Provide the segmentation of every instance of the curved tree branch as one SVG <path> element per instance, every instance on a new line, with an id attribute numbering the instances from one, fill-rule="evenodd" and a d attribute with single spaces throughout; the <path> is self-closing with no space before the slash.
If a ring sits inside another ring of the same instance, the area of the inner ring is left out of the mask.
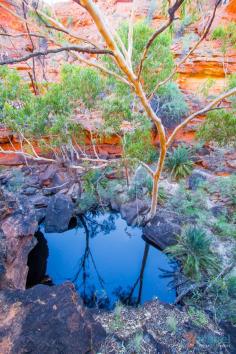
<path id="1" fill-rule="evenodd" d="M 236 87 L 222 94 L 212 101 L 206 106 L 200 110 L 194 113 L 189 116 L 180 124 L 176 127 L 170 136 L 167 141 L 167 146 L 168 148 L 173 141 L 179 131 L 183 128 L 192 120 L 196 117 L 203 114 L 207 113 L 209 111 L 220 102 L 225 99 L 233 95 L 236 95 Z"/>
<path id="2" fill-rule="evenodd" d="M 148 41 L 144 49 L 140 63 L 138 70 L 138 73 L 137 76 L 139 80 L 140 78 L 143 67 L 144 62 L 147 56 L 148 51 L 151 46 L 157 37 L 169 27 L 176 18 L 175 19 L 175 14 L 177 10 L 178 10 L 185 0 L 176 0 L 175 4 L 171 7 L 170 7 L 168 11 L 169 17 L 168 21 L 165 24 L 155 31 Z"/>
<path id="3" fill-rule="evenodd" d="M 54 25 L 49 26 L 50 28 L 55 30 L 56 31 L 62 32 L 70 36 L 71 37 L 76 39 L 82 42 L 87 43 L 95 47 L 97 46 L 85 38 L 83 38 L 78 36 L 76 33 L 72 32 L 66 28 L 60 23 L 49 16 L 38 10 L 37 10 L 40 15 L 43 16 L 48 19 L 48 21 Z M 4 4 L 0 3 L 0 8 L 2 8 L 12 15 L 20 20 L 21 22 L 30 24 L 35 26 L 36 24 L 35 22 L 31 21 L 28 18 L 27 20 L 23 17 L 18 14 L 6 6 Z M 28 4 L 28 8 L 29 6 L 36 14 L 36 11 L 32 6 Z"/>
<path id="4" fill-rule="evenodd" d="M 0 61 L 0 65 L 14 64 L 26 61 L 32 58 L 37 57 L 44 56 L 50 54 L 54 54 L 59 53 L 65 51 L 74 51 L 82 53 L 97 54 L 104 54 L 113 55 L 113 52 L 109 50 L 104 49 L 100 49 L 88 47 L 76 46 L 68 46 L 64 47 L 52 49 L 49 49 L 45 51 L 36 51 L 27 55 L 17 58 L 7 59 L 3 61 Z"/>
<path id="5" fill-rule="evenodd" d="M 129 86 L 131 86 L 131 84 L 124 78 L 120 75 L 115 72 L 108 69 L 102 65 L 98 62 L 96 61 L 88 60 L 84 58 L 79 55 L 76 55 L 76 58 L 80 61 L 85 63 L 89 66 L 94 67 L 98 69 L 105 74 L 108 75 L 114 76 L 116 79 L 128 85 Z"/>
<path id="6" fill-rule="evenodd" d="M 0 36 L 15 38 L 19 38 L 24 37 L 30 35 L 27 32 L 19 34 L 2 33 L 1 33 L 0 31 Z M 32 37 L 41 38 L 47 38 L 43 35 L 42 35 L 35 33 L 30 33 L 31 38 Z"/>
<path id="7" fill-rule="evenodd" d="M 157 84 L 154 89 L 152 93 L 148 96 L 148 99 L 151 100 L 156 91 L 162 86 L 171 80 L 177 72 L 177 71 L 182 64 L 184 64 L 189 57 L 197 48 L 204 39 L 205 39 L 209 32 L 215 17 L 216 13 L 216 11 L 221 2 L 221 0 L 216 0 L 216 2 L 213 10 L 212 15 L 205 27 L 201 36 L 199 39 L 187 54 L 176 66 L 172 73 L 164 80 L 158 83 Z"/>

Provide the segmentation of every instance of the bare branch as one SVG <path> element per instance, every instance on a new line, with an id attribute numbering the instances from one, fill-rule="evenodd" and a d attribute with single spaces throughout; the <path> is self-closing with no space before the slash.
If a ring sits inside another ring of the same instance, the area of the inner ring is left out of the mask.
<path id="1" fill-rule="evenodd" d="M 178 10 L 185 0 L 176 0 L 176 1 L 172 7 L 168 10 L 169 15 L 169 19 L 168 20 L 165 24 L 155 31 L 148 41 L 144 49 L 140 63 L 138 70 L 138 74 L 137 75 L 139 81 L 142 71 L 144 62 L 147 56 L 148 51 L 151 46 L 157 37 L 169 27 L 176 18 L 175 19 L 175 14 L 177 10 Z"/>
<path id="2" fill-rule="evenodd" d="M 131 68 L 132 66 L 132 60 L 133 42 L 133 36 L 134 18 L 136 4 L 136 0 L 134 0 L 133 3 L 131 13 L 129 25 L 128 40 L 128 58 L 130 66 Z"/>
<path id="3" fill-rule="evenodd" d="M 42 157 L 36 157 L 28 153 L 22 151 L 18 151 L 4 150 L 1 146 L 0 148 L 0 152 L 7 155 L 11 155 L 13 154 L 18 155 L 29 158 L 30 159 L 36 161 L 40 161 L 51 162 L 55 163 L 56 161 L 56 160 L 48 158 Z"/>
<path id="4" fill-rule="evenodd" d="M 39 16 L 42 20 L 42 16 L 43 17 L 49 21 L 52 25 L 49 25 L 44 21 L 45 26 L 51 29 L 62 32 L 68 35 L 81 41 L 89 44 L 95 47 L 97 46 L 88 40 L 79 36 L 75 33 L 64 26 L 62 23 L 55 19 L 50 16 L 44 12 L 38 9 L 39 8 L 36 9 L 32 6 L 29 4 L 27 4 L 28 7 L 37 14 L 38 18 Z M 24 0 L 23 0 L 24 2 L 26 1 Z"/>
<path id="5" fill-rule="evenodd" d="M 71 37 L 76 39 L 82 42 L 87 43 L 95 47 L 96 49 L 96 45 L 84 38 L 80 37 L 75 33 L 71 31 L 66 28 L 59 22 L 54 20 L 49 16 L 40 11 L 38 11 L 38 13 L 46 18 L 52 22 L 50 23 L 54 23 L 55 25 L 49 27 L 57 31 L 63 32 Z M 38 25 L 35 22 L 31 21 L 28 18 L 26 21 L 26 19 L 15 12 L 8 7 L 1 3 L 0 2 L 0 7 L 1 7 L 9 13 L 16 17 L 17 18 L 24 23 L 28 22 L 27 23 L 36 26 L 34 25 Z M 28 4 L 28 5 L 32 10 L 36 12 L 36 11 L 32 6 Z"/>
<path id="6" fill-rule="evenodd" d="M 76 55 L 76 58 L 80 61 L 85 63 L 90 66 L 94 67 L 100 70 L 106 74 L 106 75 L 110 75 L 113 76 L 120 81 L 121 81 L 126 84 L 130 86 L 131 84 L 124 78 L 113 71 L 110 70 L 103 66 L 98 62 L 96 61 L 88 60 L 84 58 L 79 55 Z"/>
<path id="7" fill-rule="evenodd" d="M 224 278 L 225 276 L 231 272 L 235 265 L 235 261 L 224 268 L 210 283 L 204 282 L 202 282 L 190 285 L 188 288 L 178 295 L 174 303 L 175 304 L 177 304 L 181 302 L 184 297 L 192 293 L 197 290 L 203 289 L 205 288 L 204 294 L 209 288 L 211 288 L 217 281 L 218 280 Z"/>
<path id="8" fill-rule="evenodd" d="M 98 49 L 89 47 L 75 46 L 68 46 L 64 47 L 52 49 L 49 49 L 45 51 L 36 51 L 27 55 L 23 56 L 19 58 L 6 59 L 6 60 L 0 62 L 0 65 L 13 64 L 26 61 L 32 58 L 37 57 L 44 56 L 50 54 L 54 54 L 65 51 L 74 51 L 82 53 L 97 54 L 107 54 L 112 55 L 114 54 L 110 51 L 105 49 Z"/>
<path id="9" fill-rule="evenodd" d="M 28 34 L 29 39 L 32 47 L 32 52 L 36 51 L 35 50 L 34 42 L 30 33 L 30 30 L 29 25 L 27 22 L 27 5 L 25 1 L 26 0 L 22 0 L 22 8 L 25 21 L 25 27 Z M 35 91 L 35 94 L 38 94 L 38 89 L 36 76 L 35 63 L 35 59 L 33 56 L 32 61 L 32 74 L 33 72 L 32 81 L 33 87 Z"/>
<path id="10" fill-rule="evenodd" d="M 171 143 L 172 143 L 178 132 L 182 129 L 192 120 L 196 117 L 200 115 L 202 115 L 208 112 L 209 111 L 220 102 L 225 99 L 233 95 L 236 95 L 236 88 L 234 88 L 222 94 L 212 101 L 206 106 L 200 110 L 194 113 L 189 116 L 180 124 L 176 127 L 170 136 L 167 141 L 167 147 L 169 147 Z"/>
<path id="11" fill-rule="evenodd" d="M 216 11 L 221 2 L 221 0 L 216 0 L 216 2 L 213 10 L 212 15 L 205 27 L 202 34 L 199 39 L 187 54 L 176 66 L 172 73 L 164 80 L 158 83 L 157 84 L 154 89 L 152 93 L 148 96 L 149 100 L 151 100 L 154 94 L 160 87 L 164 85 L 172 79 L 177 72 L 180 66 L 184 64 L 189 57 L 197 48 L 200 44 L 206 37 L 210 30 L 212 24 L 214 20 L 216 13 Z"/>
<path id="12" fill-rule="evenodd" d="M 23 37 L 28 36 L 28 33 L 15 34 L 5 33 L 0 33 L 0 36 L 9 37 L 15 38 L 19 38 Z M 41 38 L 47 38 L 43 35 L 42 35 L 35 33 L 30 33 L 31 38 L 32 37 Z"/>

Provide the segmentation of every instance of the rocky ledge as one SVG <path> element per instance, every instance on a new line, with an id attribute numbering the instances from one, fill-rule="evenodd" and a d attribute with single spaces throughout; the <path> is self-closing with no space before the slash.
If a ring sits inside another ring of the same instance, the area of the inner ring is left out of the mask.
<path id="1" fill-rule="evenodd" d="M 89 310 L 85 309 L 77 295 L 72 284 L 67 283 L 61 286 L 55 286 L 51 287 L 43 285 L 39 285 L 25 291 L 19 290 L 9 290 L 1 291 L 0 296 L 0 353 L 5 354 L 36 353 L 40 354 L 47 353 L 74 353 L 78 354 L 91 353 L 97 353 L 99 348 L 104 340 L 106 335 L 105 331 L 99 323 L 94 320 Z"/>
<path id="2" fill-rule="evenodd" d="M 74 205 L 73 201 L 79 197 L 80 193 L 79 181 L 80 181 L 79 175 L 75 172 L 66 171 L 62 166 L 52 165 L 34 165 L 26 167 L 18 167 L 13 170 L 3 169 L 0 174 L 0 181 L 1 185 L 0 190 L 0 289 L 7 288 L 25 289 L 28 268 L 27 263 L 28 255 L 37 242 L 33 236 L 37 230 L 39 223 L 45 218 L 46 229 L 50 231 L 61 232 L 67 229 L 74 212 Z"/>
<path id="3" fill-rule="evenodd" d="M 224 335 L 223 331 L 216 327 L 209 317 L 205 316 L 204 321 L 200 322 L 197 317 L 186 309 L 179 310 L 174 306 L 163 304 L 156 300 L 148 303 L 138 308 L 130 308 L 121 306 L 110 312 L 85 309 L 71 282 L 62 285 L 50 287 L 45 285 L 38 285 L 28 290 L 5 290 L 0 293 L 0 353 L 5 354 L 19 354 L 23 353 L 48 354 L 72 354 L 99 353 L 103 354 L 112 353 L 116 354 L 121 353 L 143 353 L 163 354 L 190 353 L 229 353 L 227 339 Z"/>
<path id="4" fill-rule="evenodd" d="M 107 337 L 100 350 L 100 353 L 125 353 L 129 354 L 134 353 L 170 354 L 179 353 L 183 354 L 198 353 L 230 353 L 228 344 L 228 340 L 223 331 L 216 326 L 209 317 L 204 315 L 204 321 L 201 322 L 196 314 L 191 314 L 189 308 L 178 309 L 176 306 L 164 304 L 155 299 L 138 308 L 119 307 L 113 312 L 101 312 L 95 315 L 95 319 L 100 322 L 107 332 Z"/>

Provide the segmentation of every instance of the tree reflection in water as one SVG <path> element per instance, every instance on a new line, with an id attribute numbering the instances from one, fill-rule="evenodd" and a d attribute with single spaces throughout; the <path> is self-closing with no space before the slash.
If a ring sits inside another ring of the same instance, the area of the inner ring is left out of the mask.
<path id="1" fill-rule="evenodd" d="M 86 241 L 84 253 L 80 260 L 79 264 L 79 268 L 74 277 L 70 280 L 74 283 L 77 290 L 80 294 L 86 306 L 91 307 L 97 306 L 100 308 L 106 308 L 110 307 L 110 302 L 106 294 L 104 283 L 104 281 L 98 271 L 94 258 L 90 249 L 90 234 L 92 238 L 93 237 L 100 232 L 109 233 L 114 227 L 114 221 L 113 216 L 111 213 L 109 220 L 104 220 L 103 224 L 100 224 L 89 218 L 84 216 L 80 216 L 79 218 L 84 228 Z M 94 285 L 89 285 L 87 281 L 89 277 L 89 264 L 90 258 L 100 285 L 104 292 L 104 297 L 98 297 L 96 289 Z M 79 280 L 81 273 L 82 275 L 82 280 L 80 283 Z"/>
<path id="2" fill-rule="evenodd" d="M 28 260 L 27 264 L 29 269 L 28 271 L 26 283 L 26 288 L 29 288 L 41 283 L 48 285 L 53 285 L 53 283 L 51 279 L 47 274 L 46 276 L 47 264 L 47 260 L 49 255 L 49 251 L 47 241 L 40 229 L 35 233 L 36 240 L 37 238 L 37 243 L 36 245 L 31 251 L 28 256 Z"/>
<path id="3" fill-rule="evenodd" d="M 34 285 L 42 281 L 43 277 L 41 273 L 45 276 L 46 272 L 51 276 L 55 284 L 60 284 L 67 280 L 72 281 L 87 307 L 97 307 L 107 309 L 113 308 L 117 301 L 127 305 L 137 305 L 158 296 L 162 301 L 173 302 L 176 295 L 174 290 L 169 287 L 169 283 L 161 279 L 166 275 L 160 271 L 160 266 L 168 270 L 168 276 L 173 277 L 173 273 L 167 256 L 147 243 L 142 238 L 142 229 L 129 227 L 119 214 L 111 213 L 101 213 L 97 212 L 81 216 L 71 222 L 69 230 L 62 233 L 44 233 L 43 224 L 37 234 L 38 242 L 31 255 L 29 276 L 30 282 Z M 38 277 L 38 269 L 43 270 Z M 35 278 L 30 277 L 35 274 Z"/>
<path id="4" fill-rule="evenodd" d="M 108 218 L 101 223 L 98 223 L 95 218 L 91 218 L 91 216 L 80 216 L 80 220 L 85 230 L 86 244 L 83 256 L 81 258 L 79 264 L 79 268 L 74 276 L 71 280 L 80 294 L 86 306 L 91 307 L 97 307 L 107 309 L 114 307 L 114 303 L 112 303 L 107 294 L 105 286 L 106 282 L 100 274 L 96 265 L 96 262 L 90 249 L 90 238 L 94 237 L 101 232 L 105 234 L 109 234 L 111 230 L 115 230 L 116 227 L 114 221 L 117 214 L 110 214 Z M 144 248 L 140 271 L 137 278 L 132 286 L 126 287 L 119 286 L 112 292 L 119 302 L 129 306 L 136 306 L 140 304 L 142 300 L 142 296 L 144 277 L 145 269 L 147 262 L 150 246 L 147 242 L 144 242 Z M 102 290 L 99 294 L 95 286 L 88 283 L 90 275 L 89 265 L 90 259 L 99 283 Z M 173 271 L 169 272 L 163 269 L 163 276 L 173 277 Z M 127 236 L 131 237 L 127 230 Z M 81 275 L 81 280 L 79 280 Z"/>
<path id="5" fill-rule="evenodd" d="M 122 289 L 122 287 L 118 287 L 114 292 L 115 296 L 116 295 L 120 302 L 126 305 L 132 306 L 139 305 L 141 302 L 142 297 L 143 281 L 145 268 L 148 256 L 149 250 L 150 245 L 149 244 L 145 242 L 144 252 L 143 254 L 141 267 L 140 272 L 137 278 L 132 287 L 131 287 L 127 289 Z M 134 297 L 134 293 L 137 288 L 138 290 L 138 295 Z"/>

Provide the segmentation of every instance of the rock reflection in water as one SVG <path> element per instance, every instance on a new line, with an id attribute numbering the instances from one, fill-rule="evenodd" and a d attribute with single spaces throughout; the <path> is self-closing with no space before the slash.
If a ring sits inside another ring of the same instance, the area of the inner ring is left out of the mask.
<path id="1" fill-rule="evenodd" d="M 38 230 L 35 235 L 35 236 L 37 240 L 37 244 L 36 245 L 29 254 L 27 264 L 29 268 L 26 284 L 26 288 L 29 288 L 40 283 L 43 283 L 49 285 L 53 285 L 52 280 L 46 275 L 47 265 L 47 261 L 49 253 L 48 245 L 43 233 L 39 230 Z"/>
<path id="2" fill-rule="evenodd" d="M 171 303 L 175 300 L 175 291 L 172 286 L 173 274 L 167 279 L 161 268 L 171 272 L 176 268 L 176 264 L 171 263 L 166 255 L 147 243 L 142 238 L 142 230 L 137 227 L 129 227 L 119 214 L 109 213 L 88 214 L 77 219 L 77 227 L 62 233 L 43 233 L 48 243 L 49 253 L 47 271 L 55 284 L 60 284 L 67 280 L 72 281 L 87 307 L 112 308 L 118 300 L 127 305 L 136 305 L 157 297 L 166 302 Z M 43 232 L 43 225 L 40 230 Z"/>

